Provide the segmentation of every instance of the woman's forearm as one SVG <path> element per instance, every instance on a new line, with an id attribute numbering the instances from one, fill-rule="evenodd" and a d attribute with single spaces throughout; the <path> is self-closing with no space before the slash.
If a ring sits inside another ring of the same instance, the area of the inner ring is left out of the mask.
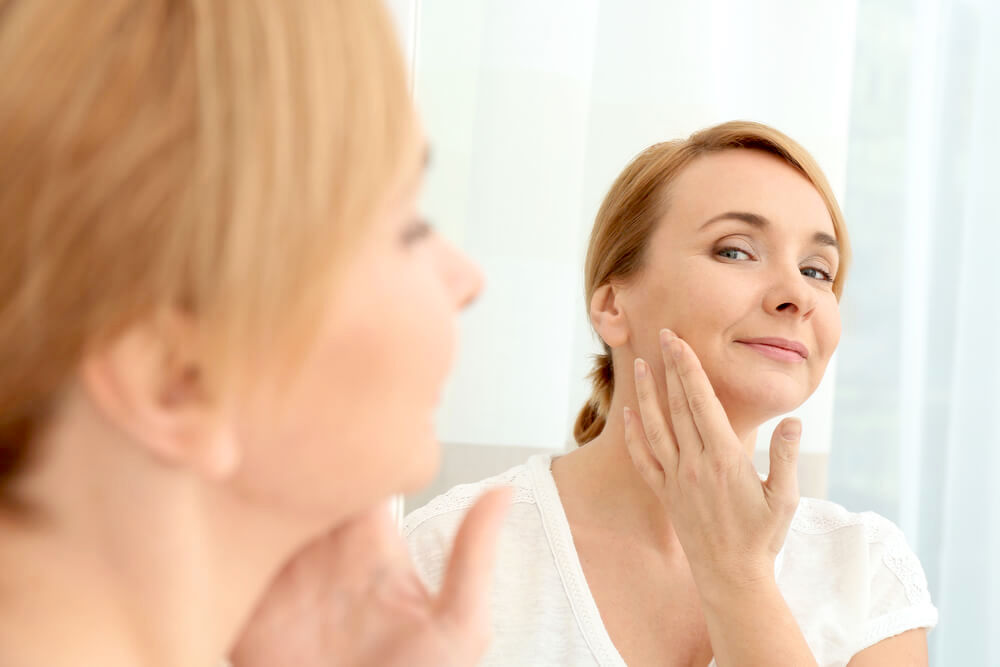
<path id="1" fill-rule="evenodd" d="M 710 590 L 702 590 L 702 605 L 716 662 L 719 667 L 769 667 L 778 664 L 794 667 L 813 667 L 817 664 L 791 611 L 772 578 L 750 585 L 720 586 Z"/>

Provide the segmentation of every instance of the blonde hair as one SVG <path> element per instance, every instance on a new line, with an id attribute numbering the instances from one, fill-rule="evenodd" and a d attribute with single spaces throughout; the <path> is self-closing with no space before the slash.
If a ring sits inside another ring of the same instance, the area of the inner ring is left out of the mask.
<path id="1" fill-rule="evenodd" d="M 669 204 L 670 186 L 683 169 L 699 156 L 730 149 L 748 149 L 761 150 L 779 156 L 803 174 L 815 187 L 826 203 L 840 248 L 840 266 L 832 288 L 839 299 L 842 294 L 850 256 L 849 240 L 843 215 L 828 182 L 818 164 L 804 148 L 781 132 L 760 123 L 733 121 L 700 130 L 687 139 L 656 144 L 646 149 L 631 161 L 613 183 L 597 214 L 591 235 L 585 265 L 585 303 L 588 310 L 595 290 L 613 280 L 626 281 L 641 269 L 646 248 L 659 220 L 663 217 Z M 604 427 L 614 391 L 614 372 L 610 347 L 605 344 L 604 353 L 595 355 L 595 367 L 588 376 L 593 384 L 592 395 L 580 412 L 574 427 L 574 437 L 581 446 L 598 436 Z"/>
<path id="2" fill-rule="evenodd" d="M 337 271 L 411 153 L 416 165 L 417 143 L 405 73 L 392 27 L 380 3 L 369 0 L 33 0 L 0 2 L 0 268 L 0 480 L 22 464 L 53 402 L 85 354 L 136 322 L 168 309 L 181 309 L 197 321 L 197 351 L 209 385 L 220 388 L 253 358 L 265 363 L 275 350 L 291 352 L 316 333 L 315 313 L 330 294 Z"/>

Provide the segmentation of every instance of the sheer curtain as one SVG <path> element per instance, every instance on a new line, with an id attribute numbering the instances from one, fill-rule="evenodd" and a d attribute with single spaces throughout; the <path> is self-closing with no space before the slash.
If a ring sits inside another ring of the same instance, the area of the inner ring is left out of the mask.
<path id="1" fill-rule="evenodd" d="M 1000 190 L 1000 48 L 1000 7 L 991 0 L 860 0 L 845 206 L 857 254 L 844 305 L 844 337 L 840 348 L 830 469 L 830 497 L 854 510 L 873 509 L 899 522 L 926 569 L 932 595 L 941 612 L 941 624 L 930 636 L 932 665 L 1000 665 L 1000 488 L 1000 434 L 995 420 L 1000 404 L 1000 276 L 991 243 L 1000 236 L 997 201 Z"/>

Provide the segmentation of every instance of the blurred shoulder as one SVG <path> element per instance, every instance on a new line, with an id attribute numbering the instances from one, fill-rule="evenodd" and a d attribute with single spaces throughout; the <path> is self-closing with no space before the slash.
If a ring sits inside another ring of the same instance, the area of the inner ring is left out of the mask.
<path id="1" fill-rule="evenodd" d="M 486 490 L 500 486 L 508 486 L 513 489 L 512 506 L 523 504 L 535 504 L 535 494 L 529 467 L 537 456 L 527 462 L 516 466 L 502 473 L 476 482 L 457 485 L 406 516 L 403 525 L 403 535 L 408 539 L 422 532 L 448 526 L 457 527 L 466 512 Z"/>

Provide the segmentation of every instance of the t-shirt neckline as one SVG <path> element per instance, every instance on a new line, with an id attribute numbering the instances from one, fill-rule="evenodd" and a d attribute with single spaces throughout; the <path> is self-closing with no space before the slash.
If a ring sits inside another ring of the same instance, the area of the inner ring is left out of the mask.
<path id="1" fill-rule="evenodd" d="M 627 667 L 606 629 L 597 606 L 586 581 L 561 499 L 551 471 L 552 456 L 548 454 L 537 454 L 528 461 L 528 470 L 536 496 L 541 520 L 562 582 L 578 626 L 588 646 L 601 667 Z M 775 575 L 776 581 L 783 565 L 784 547 L 775 559 Z M 714 656 L 707 667 L 716 667 Z"/>
<path id="2" fill-rule="evenodd" d="M 541 520 L 564 588 L 579 629 L 596 660 L 603 667 L 628 667 L 614 645 L 601 619 L 599 610 L 587 584 L 564 509 L 551 470 L 552 456 L 547 454 L 539 454 L 530 458 L 528 468 L 536 495 Z"/>

